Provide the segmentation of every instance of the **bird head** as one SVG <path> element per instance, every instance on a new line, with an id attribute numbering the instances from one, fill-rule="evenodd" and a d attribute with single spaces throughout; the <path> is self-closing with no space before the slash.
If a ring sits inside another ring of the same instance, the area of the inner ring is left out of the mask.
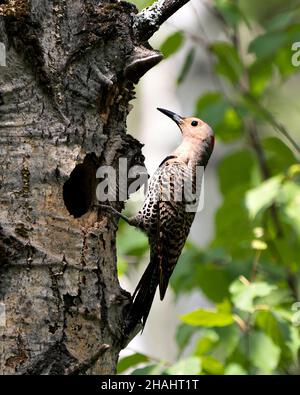
<path id="1" fill-rule="evenodd" d="M 208 144 L 213 150 L 215 140 L 213 131 L 211 127 L 206 123 L 200 119 L 195 117 L 183 117 L 171 111 L 160 108 L 156 108 L 161 112 L 169 117 L 177 124 L 181 131 L 184 138 L 189 138 L 194 139 L 200 143 L 202 142 Z"/>

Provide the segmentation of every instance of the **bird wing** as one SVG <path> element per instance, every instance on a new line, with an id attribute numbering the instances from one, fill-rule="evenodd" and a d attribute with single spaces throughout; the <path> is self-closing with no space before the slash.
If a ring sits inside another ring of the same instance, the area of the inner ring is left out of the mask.
<path id="1" fill-rule="evenodd" d="M 181 162 L 174 156 L 169 156 L 162 163 L 151 179 L 146 199 L 143 207 L 139 214 L 143 220 L 143 228 L 146 232 L 148 236 L 150 244 L 150 261 L 133 294 L 133 302 L 130 309 L 128 317 L 128 327 L 130 331 L 134 327 L 132 324 L 142 319 L 143 326 L 145 326 L 157 287 L 159 285 L 161 301 L 164 298 L 170 277 L 176 264 L 186 240 L 194 217 L 194 212 L 185 211 L 187 202 L 191 202 L 191 197 L 187 194 L 187 198 L 179 199 L 186 179 L 194 180 L 191 171 L 185 163 Z"/>
<path id="2" fill-rule="evenodd" d="M 192 176 L 191 171 L 185 163 L 177 161 L 171 160 L 163 163 L 160 169 L 159 176 L 158 208 L 157 217 L 157 229 L 153 236 L 149 236 L 155 239 L 150 241 L 151 245 L 157 246 L 154 250 L 159 271 L 159 279 L 160 299 L 163 299 L 167 289 L 169 280 L 183 248 L 194 218 L 194 213 L 186 212 L 186 199 L 183 193 L 183 187 L 186 183 L 188 179 L 192 180 Z"/>

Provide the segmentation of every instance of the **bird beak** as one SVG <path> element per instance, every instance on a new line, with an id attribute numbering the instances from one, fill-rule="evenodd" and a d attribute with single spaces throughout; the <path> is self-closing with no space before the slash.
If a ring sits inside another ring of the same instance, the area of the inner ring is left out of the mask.
<path id="1" fill-rule="evenodd" d="M 157 110 L 158 110 L 164 114 L 172 119 L 178 125 L 179 125 L 184 122 L 183 118 L 177 114 L 168 110 L 161 108 L 157 108 Z"/>

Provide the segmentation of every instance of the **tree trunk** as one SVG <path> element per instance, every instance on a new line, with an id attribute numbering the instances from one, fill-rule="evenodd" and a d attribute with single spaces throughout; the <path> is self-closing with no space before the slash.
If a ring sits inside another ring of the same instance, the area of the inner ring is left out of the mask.
<path id="1" fill-rule="evenodd" d="M 131 4 L 114 0 L 1 0 L 0 5 L 0 40 L 6 47 L 6 67 L 0 67 L 0 338 L 0 374 L 115 374 L 118 354 L 128 339 L 124 339 L 123 324 L 126 310 L 131 302 L 130 294 L 120 288 L 117 276 L 115 239 L 117 227 L 116 220 L 95 206 L 96 170 L 100 165 L 110 165 L 118 170 L 118 158 L 128 158 L 128 167 L 144 163 L 140 143 L 126 132 L 126 120 L 130 107 L 134 85 L 143 74 L 161 60 L 161 56 L 145 42 L 164 20 L 189 0 L 162 0 L 138 14 L 136 8 Z M 117 202 L 116 207 L 121 210 L 123 202 Z"/>

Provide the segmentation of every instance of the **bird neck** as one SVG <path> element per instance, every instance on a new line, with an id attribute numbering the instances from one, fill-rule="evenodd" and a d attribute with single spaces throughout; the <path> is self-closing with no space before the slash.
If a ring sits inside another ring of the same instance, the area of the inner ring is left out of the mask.
<path id="1" fill-rule="evenodd" d="M 212 147 L 207 141 L 203 140 L 199 140 L 198 138 L 193 138 L 189 137 L 187 138 L 183 138 L 182 142 L 175 150 L 172 154 L 180 160 L 184 162 L 189 166 L 193 168 L 197 166 L 206 166 L 210 157 L 212 151 Z"/>

